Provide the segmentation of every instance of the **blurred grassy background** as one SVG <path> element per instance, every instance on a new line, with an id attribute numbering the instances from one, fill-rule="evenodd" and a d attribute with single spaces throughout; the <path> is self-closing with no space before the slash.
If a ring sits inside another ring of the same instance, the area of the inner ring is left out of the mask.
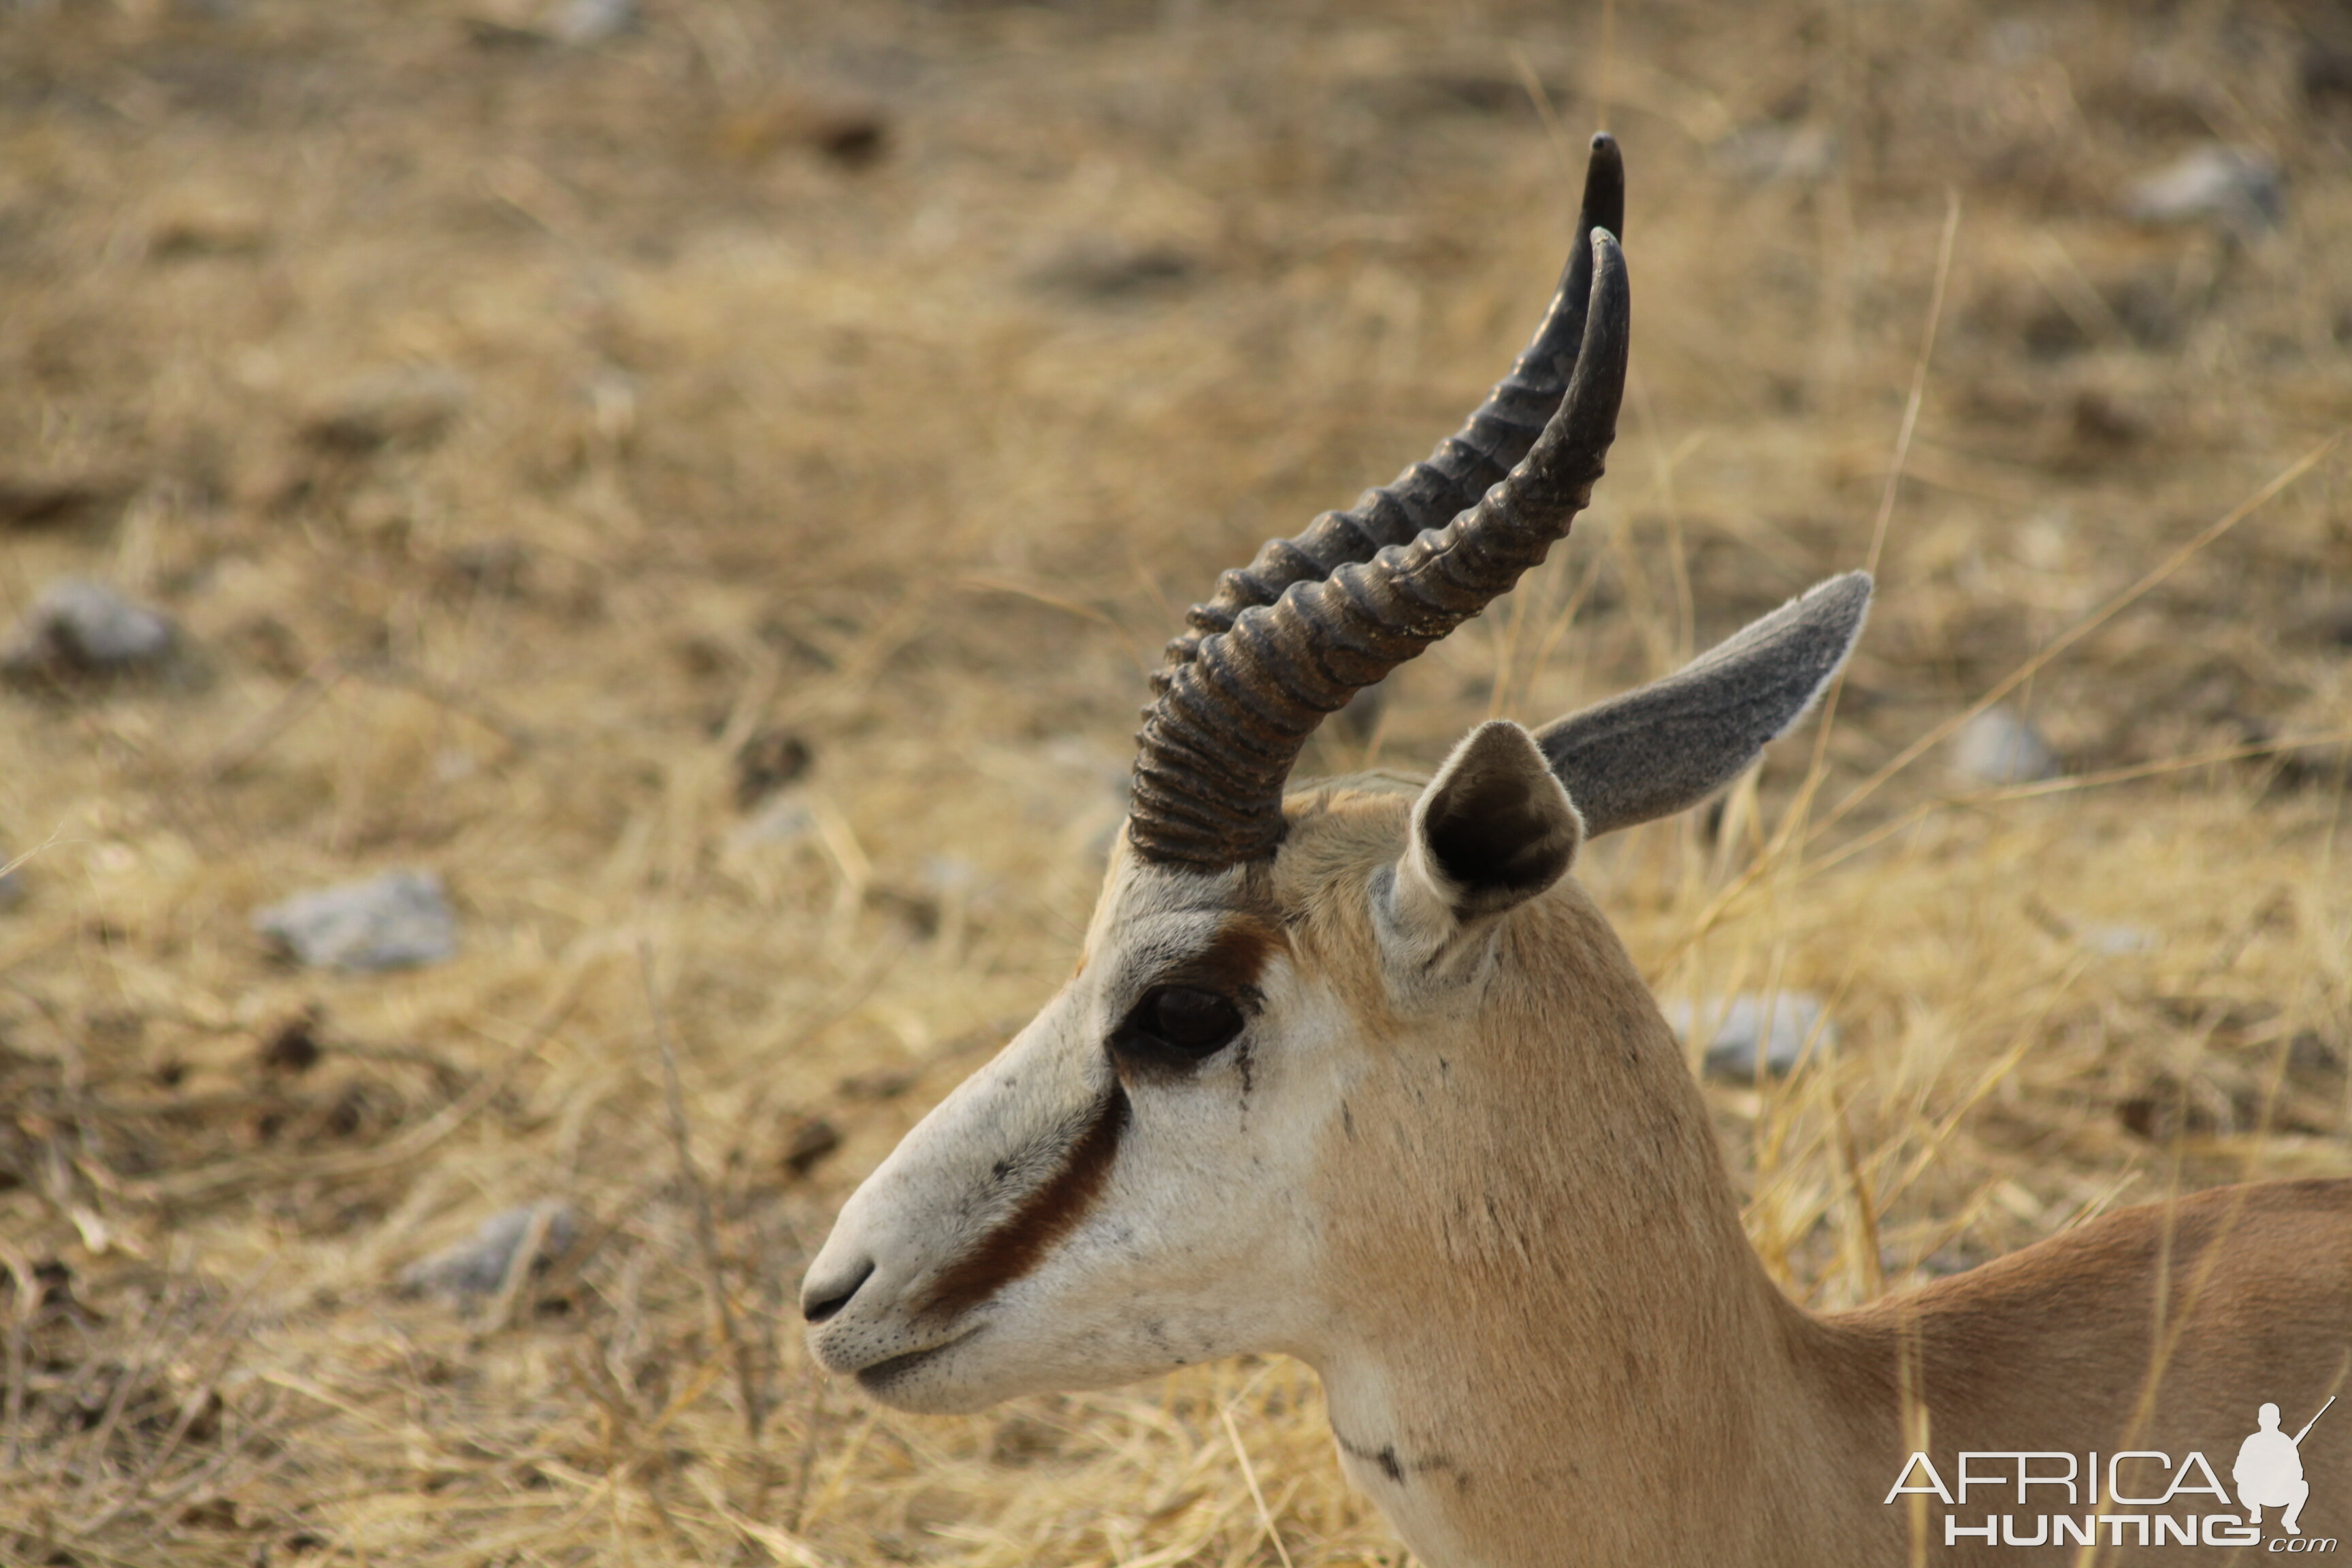
<path id="1" fill-rule="evenodd" d="M 1799 1296 L 1832 1306 L 2027 1243 L 2109 1205 L 2246 1175 L 2352 1172 L 2352 880 L 2340 838 L 2352 698 L 2352 468 L 2333 449 L 2143 595 L 2130 588 L 2352 418 L 2352 36 L 2339 9 L 2287 4 L 1349 5 L 531 4 L 525 0 L 21 0 L 0 10 L 0 620 L 68 574 L 101 580 L 175 618 L 182 653 L 144 679 L 23 679 L 0 693 L 0 861 L 25 857 L 0 916 L 0 1560 L 46 1563 L 1358 1563 L 1402 1556 L 1332 1464 L 1310 1373 L 1256 1361 L 958 1420 L 879 1415 L 808 1372 L 788 1308 L 800 1267 L 856 1178 L 1059 983 L 1119 812 L 1129 731 L 1160 646 L 1215 573 L 1425 452 L 1506 365 L 1541 308 L 1569 236 L 1585 132 L 1606 122 L 1628 152 L 1636 377 L 1610 478 L 1570 542 L 1505 605 L 1400 676 L 1376 731 L 1320 740 L 1310 766 L 1427 763 L 1489 711 L 1536 721 L 1662 669 L 1821 575 L 1861 563 L 1891 494 L 1878 606 L 1841 700 L 1809 816 L 1790 815 L 1820 730 L 1784 744 L 1720 812 L 1604 842 L 1585 868 L 1664 995 L 1803 986 L 1829 999 L 1835 1059 L 1783 1085 L 1710 1088 L 1759 1245 Z M 453 962 L 385 975 L 295 970 L 252 932 L 252 911 L 302 889 L 395 866 L 437 870 L 464 923 Z M 2067 776 L 2010 789 L 1954 776 L 1941 743 L 1853 794 L 2118 595 L 2126 605 L 2013 691 Z M 502 1210 L 565 1203 L 562 1256 L 463 1303 L 401 1288 L 402 1272 Z M 2164 226 L 2127 216 L 2133 182 L 2216 143 L 2270 160 L 2280 208 Z M 1953 203 L 1949 280 L 1902 482 L 1888 481 Z M 656 1018 L 672 1041 L 714 1247 L 671 1144 Z"/>

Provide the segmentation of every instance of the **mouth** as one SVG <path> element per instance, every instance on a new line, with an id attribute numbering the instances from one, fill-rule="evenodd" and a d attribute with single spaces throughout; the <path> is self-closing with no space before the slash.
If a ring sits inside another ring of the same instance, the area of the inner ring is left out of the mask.
<path id="1" fill-rule="evenodd" d="M 976 1325 L 945 1342 L 928 1348 L 894 1356 L 858 1369 L 852 1374 L 864 1392 L 879 1397 L 913 1373 L 970 1340 L 981 1331 Z"/>

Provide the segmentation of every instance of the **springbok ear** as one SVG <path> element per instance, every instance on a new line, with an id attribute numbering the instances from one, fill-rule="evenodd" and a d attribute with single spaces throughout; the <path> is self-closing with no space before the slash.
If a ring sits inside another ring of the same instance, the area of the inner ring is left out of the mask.
<path id="1" fill-rule="evenodd" d="M 1511 721 L 1498 721 L 1478 726 L 1460 743 L 1414 804 L 1407 847 L 1396 868 L 1391 913 L 1401 926 L 1432 935 L 1474 919 L 1503 911 L 1547 889 L 1567 871 L 1583 837 L 1583 823 L 1529 731 Z"/>
<path id="2" fill-rule="evenodd" d="M 1535 738 L 1583 816 L 1588 836 L 1596 836 L 1686 809 L 1738 776 L 1811 706 L 1847 656 L 1861 631 L 1874 584 L 1866 574 L 1856 572 L 1832 578 L 1759 619 L 1671 676 L 1563 718 L 1538 731 Z"/>

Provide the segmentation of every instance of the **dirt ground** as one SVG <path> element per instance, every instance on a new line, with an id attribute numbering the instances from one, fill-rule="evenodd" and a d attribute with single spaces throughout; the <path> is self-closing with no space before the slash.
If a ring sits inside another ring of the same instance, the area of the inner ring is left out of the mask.
<path id="1" fill-rule="evenodd" d="M 789 1308 L 801 1268 L 856 1178 L 1060 982 L 1120 813 L 1129 731 L 1160 646 L 1216 573 L 1426 452 L 1505 367 L 1543 306 L 1569 237 L 1585 133 L 1607 124 L 1628 155 L 1635 377 L 1611 474 L 1570 542 L 1512 598 L 1392 682 L 1376 725 L 1319 739 L 1309 765 L 1424 764 L 1489 712 L 1538 721 L 1673 664 L 1815 579 L 1879 557 L 1880 599 L 1828 731 L 1809 724 L 1719 810 L 1605 841 L 1584 869 L 1664 997 L 1802 988 L 1826 1000 L 1834 1049 L 1786 1082 L 1709 1087 L 1758 1247 L 1800 1298 L 1840 1305 L 2033 1241 L 2112 1205 L 2250 1175 L 2352 1173 L 2352 847 L 2343 843 L 2352 658 L 2352 33 L 2338 8 L 2212 4 L 1099 5 L 0 0 L 0 623 L 66 576 L 99 580 L 173 617 L 171 654 L 122 675 L 22 659 L 1 695 L 0 1022 L 0 1555 L 11 1564 L 1398 1563 L 1402 1551 L 1337 1473 L 1310 1373 L 1276 1359 L 950 1420 L 881 1415 L 811 1373 Z M 254 911 L 296 892 L 399 868 L 437 874 L 460 922 L 450 960 L 384 973 L 298 967 L 255 931 Z M 2212 145 L 2246 149 L 2276 176 L 2233 208 L 2168 224 L 2132 215 L 2133 183 Z M 2007 784 L 1955 773 L 1947 735 L 1987 700 L 2036 726 L 2060 774 Z M 467 1291 L 417 1268 L 499 1215 L 524 1232 Z"/>

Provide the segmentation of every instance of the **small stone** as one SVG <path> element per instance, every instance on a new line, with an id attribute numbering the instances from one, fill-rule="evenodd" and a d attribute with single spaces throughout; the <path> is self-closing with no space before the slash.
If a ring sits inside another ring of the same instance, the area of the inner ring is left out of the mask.
<path id="1" fill-rule="evenodd" d="M 397 868 L 372 879 L 299 894 L 257 911 L 252 919 L 256 931 L 283 946 L 300 964 L 355 971 L 379 971 L 441 963 L 453 955 L 457 945 L 457 921 L 437 873 Z"/>
<path id="2" fill-rule="evenodd" d="M 2161 940 L 2157 933 L 2145 928 L 2125 924 L 2102 924 L 2083 927 L 2078 934 L 2084 945 L 2098 952 L 2109 956 L 2127 956 L 2154 952 L 2161 947 Z"/>
<path id="3" fill-rule="evenodd" d="M 18 679 L 56 679 L 125 673 L 163 664 L 174 650 L 178 636 L 173 623 L 160 612 L 134 602 L 104 584 L 79 578 L 61 578 L 46 587 L 0 649 L 0 672 Z"/>
<path id="4" fill-rule="evenodd" d="M 547 31 L 556 41 L 571 47 L 585 47 L 604 42 L 635 27 L 638 19 L 635 0 L 568 0 L 555 7 L 547 23 Z"/>
<path id="5" fill-rule="evenodd" d="M 2274 228 L 2284 217 L 2284 188 L 2276 163 L 2259 150 L 2215 143 L 2197 148 L 2165 168 L 2132 183 L 2123 203 L 2126 215 L 2138 222 L 2160 225 L 2205 224 L 2242 234 Z"/>
<path id="6" fill-rule="evenodd" d="M 1686 1046 L 1696 1037 L 1706 1043 L 1702 1069 L 1709 1076 L 1733 1080 L 1755 1080 L 1759 1049 L 1765 1076 L 1784 1077 L 1811 1057 L 1833 1049 L 1837 1035 L 1820 997 L 1807 992 L 1782 992 L 1775 994 L 1741 993 L 1698 1006 L 1686 1000 L 1669 1001 L 1664 1008 L 1671 1028 Z"/>
<path id="7" fill-rule="evenodd" d="M 540 1242 L 527 1267 L 542 1271 L 564 1256 L 579 1238 L 579 1219 L 570 1205 L 556 1199 L 510 1207 L 485 1220 L 468 1239 L 411 1265 L 400 1275 L 400 1284 L 407 1290 L 460 1299 L 489 1296 L 501 1289 L 528 1238 L 538 1229 Z"/>
<path id="8" fill-rule="evenodd" d="M 342 383 L 316 404 L 300 423 L 303 440 L 323 451 L 360 457 L 393 446 L 426 447 L 446 431 L 469 401 L 470 390 L 465 379 L 444 366 L 411 366 L 365 373 Z"/>
<path id="9" fill-rule="evenodd" d="M 638 24 L 636 0 L 566 0 L 547 16 L 548 37 L 579 50 L 621 35 Z"/>
<path id="10" fill-rule="evenodd" d="M 2008 707 L 1996 706 L 1972 718 L 1954 735 L 1951 744 L 1952 766 L 1966 778 L 1990 784 L 2008 785 L 2042 781 L 2059 777 L 2061 770 L 2057 755 L 2030 722 Z"/>

